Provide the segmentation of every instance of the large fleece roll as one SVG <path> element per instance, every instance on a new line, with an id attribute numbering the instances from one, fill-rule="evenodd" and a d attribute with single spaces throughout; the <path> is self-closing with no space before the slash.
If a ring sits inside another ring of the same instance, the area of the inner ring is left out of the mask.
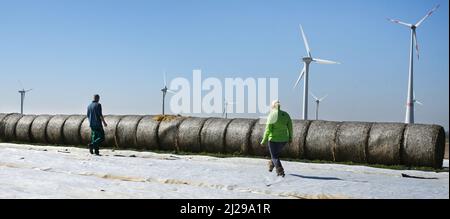
<path id="1" fill-rule="evenodd" d="M 46 129 L 48 124 L 48 123 L 52 117 L 53 116 L 47 115 L 38 115 L 34 120 L 31 126 L 31 137 L 33 142 L 38 143 L 47 143 Z"/>
<path id="2" fill-rule="evenodd" d="M 20 114 L 10 114 L 3 119 L 2 123 L 4 124 L 2 130 L 4 132 L 3 136 L 5 141 L 15 141 L 16 139 L 16 126 L 18 122 L 22 117 L 24 115 Z"/>
<path id="3" fill-rule="evenodd" d="M 248 154 L 250 146 L 250 140 L 252 129 L 255 124 L 258 121 L 254 119 L 233 119 L 229 124 L 226 132 L 225 139 L 225 152 L 233 154 Z"/>
<path id="4" fill-rule="evenodd" d="M 4 113 L 0 113 L 0 124 L 2 121 L 8 114 Z"/>
<path id="5" fill-rule="evenodd" d="M 206 152 L 215 153 L 224 153 L 225 149 L 225 137 L 228 125 L 232 121 L 228 119 L 213 118 L 209 118 L 204 124 L 201 133 L 201 142 L 202 150 Z"/>
<path id="6" fill-rule="evenodd" d="M 3 141 L 4 135 L 4 126 L 3 119 L 9 114 L 1 113 L 0 113 L 0 141 Z"/>
<path id="7" fill-rule="evenodd" d="M 200 152 L 202 151 L 201 144 L 201 131 L 203 126 L 207 119 L 205 118 L 187 118 L 179 125 L 178 132 L 178 150 L 182 151 L 193 152 Z"/>
<path id="8" fill-rule="evenodd" d="M 80 128 L 80 132 L 81 140 L 82 145 L 86 145 L 90 143 L 91 141 L 91 130 L 90 128 L 89 119 L 86 117 L 81 124 Z"/>
<path id="9" fill-rule="evenodd" d="M 178 128 L 181 123 L 184 119 L 183 117 L 175 117 L 173 118 L 161 121 L 159 127 L 158 131 L 158 135 L 160 150 L 169 151 L 176 151 L 178 147 L 177 146 L 177 142 Z"/>
<path id="10" fill-rule="evenodd" d="M 68 117 L 70 116 L 66 115 L 56 115 L 51 118 L 47 125 L 46 132 L 48 143 L 53 144 L 62 144 L 64 143 L 63 130 L 64 124 Z"/>
<path id="11" fill-rule="evenodd" d="M 306 139 L 305 151 L 307 159 L 316 160 L 335 161 L 336 134 L 339 127 L 340 123 L 336 122 L 324 121 L 312 121 L 310 125 Z"/>
<path id="12" fill-rule="evenodd" d="M 138 125 L 143 116 L 136 116 L 130 115 L 128 116 L 124 116 L 120 121 L 117 126 L 116 135 L 118 144 L 120 148 L 133 148 L 137 149 L 137 131 Z"/>
<path id="13" fill-rule="evenodd" d="M 118 124 L 122 118 L 124 116 L 107 115 L 104 117 L 108 127 L 104 127 L 105 137 L 105 141 L 103 142 L 101 146 L 104 147 L 114 147 L 112 148 L 118 147 L 118 140 L 116 137 L 116 132 Z M 88 117 L 82 122 L 81 126 L 80 133 L 83 145 L 88 145 L 91 141 L 91 130 Z"/>
<path id="14" fill-rule="evenodd" d="M 36 117 L 35 115 L 25 115 L 17 122 L 16 129 L 16 141 L 23 142 L 30 142 L 31 140 L 31 126 L 33 122 Z"/>
<path id="15" fill-rule="evenodd" d="M 304 159 L 305 157 L 305 148 L 306 138 L 311 121 L 299 120 L 293 120 L 293 136 L 292 143 L 286 145 L 281 154 L 282 157 L 285 158 Z"/>
<path id="16" fill-rule="evenodd" d="M 159 149 L 158 138 L 158 130 L 159 124 L 160 122 L 155 119 L 154 120 L 154 116 L 144 116 L 138 124 L 136 136 L 137 134 L 137 145 L 141 148 L 147 149 L 150 150 L 157 150 Z"/>
<path id="17" fill-rule="evenodd" d="M 119 147 L 119 143 L 117 137 L 116 139 L 117 133 L 118 125 L 124 116 L 109 115 L 105 115 L 105 120 L 108 126 L 106 127 L 104 127 L 105 135 L 105 140 L 102 146 L 107 147 L 112 147 L 114 148 Z"/>
<path id="18" fill-rule="evenodd" d="M 345 122 L 340 125 L 337 136 L 335 155 L 336 161 L 341 162 L 345 161 L 349 161 L 359 163 L 366 163 L 367 161 L 366 151 L 368 147 L 369 132 L 372 124 L 364 122 Z"/>
<path id="19" fill-rule="evenodd" d="M 0 141 L 3 141 L 5 137 L 4 134 L 5 136 L 5 125 L 4 121 L 3 123 L 4 119 L 10 114 L 0 113 Z"/>
<path id="20" fill-rule="evenodd" d="M 65 143 L 65 144 L 72 145 L 79 145 L 82 143 L 80 131 L 82 122 L 83 122 L 86 117 L 87 116 L 79 115 L 72 115 L 65 121 L 63 129 L 63 136 Z"/>
<path id="21" fill-rule="evenodd" d="M 443 127 L 435 125 L 427 125 L 411 124 L 406 126 L 406 129 L 404 133 L 404 137 L 402 153 L 402 158 L 403 164 L 410 166 L 427 166 L 435 168 L 442 168 L 444 156 L 445 144 L 445 133 Z"/>
<path id="22" fill-rule="evenodd" d="M 293 120 L 293 142 L 285 146 L 280 157 L 285 158 L 348 162 L 391 165 L 424 166 L 442 169 L 445 146 L 445 135 L 443 127 L 436 125 L 430 125 L 390 123 L 342 122 Z M 240 119 L 200 118 L 173 116 L 158 117 L 148 116 L 115 116 L 104 116 L 108 125 L 105 129 L 105 142 L 100 146 L 110 147 L 131 148 L 141 150 L 154 150 L 177 151 L 241 154 L 256 156 L 269 156 L 267 145 L 260 146 L 266 127 L 265 121 L 253 119 Z M 21 141 L 46 144 L 87 145 L 91 140 L 91 132 L 88 119 L 83 115 L 42 115 L 0 114 L 0 140 L 7 142 Z"/>
<path id="23" fill-rule="evenodd" d="M 368 163 L 373 164 L 396 165 L 400 164 L 400 151 L 403 137 L 403 133 L 405 128 L 405 124 L 393 123 L 374 123 L 371 128 L 370 133 L 367 154 L 367 159 Z"/>
<path id="24" fill-rule="evenodd" d="M 257 156 L 270 156 L 267 144 L 266 145 L 262 145 L 260 144 L 263 138 L 264 132 L 265 132 L 266 122 L 264 119 L 258 119 L 252 129 L 252 131 L 250 139 L 250 143 L 249 154 Z"/>

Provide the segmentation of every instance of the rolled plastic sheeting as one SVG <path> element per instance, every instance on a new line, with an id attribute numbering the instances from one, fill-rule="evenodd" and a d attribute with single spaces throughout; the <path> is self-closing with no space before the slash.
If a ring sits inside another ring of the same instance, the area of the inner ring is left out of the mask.
<path id="1" fill-rule="evenodd" d="M 307 159 L 316 160 L 335 161 L 335 153 L 336 141 L 335 143 L 337 131 L 340 123 L 336 122 L 324 121 L 312 121 L 309 128 L 306 140 L 305 150 Z"/>
<path id="2" fill-rule="evenodd" d="M 299 120 L 293 120 L 293 136 L 292 143 L 290 144 L 286 144 L 285 148 L 283 149 L 281 153 L 281 157 L 299 159 L 304 159 L 305 157 L 305 142 L 309 126 L 310 126 L 311 121 Z"/>
<path id="3" fill-rule="evenodd" d="M 53 144 L 64 144 L 63 129 L 65 121 L 70 117 L 67 115 L 54 115 L 50 120 L 47 125 L 46 132 L 48 143 Z"/>
<path id="4" fill-rule="evenodd" d="M 258 121 L 254 119 L 233 119 L 229 124 L 226 132 L 225 141 L 225 152 L 233 154 L 248 154 L 250 146 L 250 140 L 252 129 L 255 124 Z"/>
<path id="5" fill-rule="evenodd" d="M 336 161 L 339 162 L 349 161 L 359 163 L 366 163 L 367 161 L 366 151 L 368 147 L 369 132 L 372 125 L 371 123 L 361 122 L 343 122 L 339 128 L 337 136 L 336 148 L 335 153 Z"/>
<path id="6" fill-rule="evenodd" d="M 32 141 L 36 143 L 47 143 L 47 139 L 46 132 L 47 125 L 52 116 L 48 115 L 38 115 L 34 120 L 31 126 L 31 133 Z"/>
<path id="7" fill-rule="evenodd" d="M 400 149 L 402 145 L 403 133 L 405 128 L 405 124 L 393 123 L 374 123 L 370 131 L 369 141 L 367 153 L 367 157 L 368 163 L 373 164 L 396 165 L 400 164 Z"/>
<path id="8" fill-rule="evenodd" d="M 152 118 L 155 116 L 144 116 L 138 124 L 136 136 L 137 134 L 137 143 L 139 147 L 144 148 L 150 150 L 157 150 L 159 149 L 158 138 L 158 130 L 159 124 L 160 122 Z"/>
<path id="9" fill-rule="evenodd" d="M 15 141 L 16 139 L 16 126 L 18 122 L 22 117 L 24 115 L 20 114 L 10 114 L 3 119 L 2 123 L 4 124 L 2 129 L 3 129 L 4 134 L 3 135 L 4 141 Z"/>
<path id="10" fill-rule="evenodd" d="M 120 148 L 133 148 L 137 149 L 137 131 L 138 125 L 143 116 L 134 116 L 130 115 L 128 116 L 124 116 L 120 121 L 117 126 L 116 134 L 117 138 L 117 141 Z"/>
<path id="11" fill-rule="evenodd" d="M 185 118 L 180 117 L 176 117 L 170 120 L 161 121 L 159 127 L 158 131 L 158 135 L 160 150 L 170 151 L 174 151 L 177 150 L 177 142 L 178 128 L 181 123 L 184 119 Z"/>
<path id="12" fill-rule="evenodd" d="M 16 140 L 20 142 L 30 142 L 31 140 L 31 126 L 33 122 L 36 117 L 35 115 L 25 115 L 17 122 L 16 129 Z"/>
<path id="13" fill-rule="evenodd" d="M 87 116 L 79 115 L 72 115 L 65 121 L 63 129 L 63 136 L 65 143 L 65 144 L 74 145 L 81 145 L 82 143 L 80 131 L 82 122 L 83 122 L 86 117 Z"/>
<path id="14" fill-rule="evenodd" d="M 202 150 L 206 152 L 215 153 L 224 153 L 225 149 L 225 137 L 228 125 L 231 121 L 230 119 L 210 118 L 204 123 L 201 133 L 201 142 Z"/>
<path id="15" fill-rule="evenodd" d="M 178 151 L 196 152 L 200 152 L 202 151 L 201 144 L 201 131 L 204 124 L 207 120 L 206 118 L 185 118 L 187 119 L 183 120 L 179 126 L 178 131 Z"/>
<path id="16" fill-rule="evenodd" d="M 403 164 L 410 166 L 426 166 L 436 168 L 442 168 L 445 150 L 445 133 L 443 127 L 435 125 L 427 125 L 411 124 L 406 126 L 406 129 L 404 133 L 404 139 L 403 143 L 402 156 Z"/>
<path id="17" fill-rule="evenodd" d="M 263 137 L 265 130 L 266 125 L 266 121 L 262 119 L 259 119 L 255 124 L 252 129 L 251 137 L 250 138 L 250 143 L 249 154 L 257 156 L 268 156 L 270 155 L 268 147 L 268 145 L 262 145 L 260 144 L 263 138 Z"/>

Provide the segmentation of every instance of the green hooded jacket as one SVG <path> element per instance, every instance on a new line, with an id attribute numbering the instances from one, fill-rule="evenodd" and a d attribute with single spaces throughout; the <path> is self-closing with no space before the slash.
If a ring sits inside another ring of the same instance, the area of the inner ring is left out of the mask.
<path id="1" fill-rule="evenodd" d="M 265 144 L 267 141 L 276 142 L 291 142 L 293 137 L 292 121 L 288 113 L 283 111 L 279 109 L 272 110 L 268 117 L 265 132 L 261 144 Z"/>

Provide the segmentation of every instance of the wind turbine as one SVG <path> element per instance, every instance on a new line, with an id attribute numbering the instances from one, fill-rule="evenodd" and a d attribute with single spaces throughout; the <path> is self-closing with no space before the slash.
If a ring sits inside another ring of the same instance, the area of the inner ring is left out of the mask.
<path id="1" fill-rule="evenodd" d="M 161 90 L 163 95 L 162 104 L 162 114 L 164 117 L 165 113 L 165 99 L 166 95 L 168 92 L 171 93 L 175 93 L 175 92 L 169 89 L 168 90 L 167 84 L 166 73 L 164 73 L 164 86 Z"/>
<path id="2" fill-rule="evenodd" d="M 34 89 L 31 89 L 25 90 L 23 84 L 21 82 L 20 80 L 19 82 L 22 88 L 22 90 L 17 91 L 20 93 L 21 99 L 21 114 L 23 114 L 24 100 L 27 92 L 29 92 Z"/>
<path id="3" fill-rule="evenodd" d="M 228 113 L 228 106 L 230 105 L 234 105 L 237 103 L 233 102 L 228 102 L 226 99 L 224 102 L 223 114 L 222 115 L 226 120 Z"/>
<path id="4" fill-rule="evenodd" d="M 317 121 L 318 119 L 319 109 L 319 105 L 321 101 L 322 102 L 328 95 L 325 95 L 325 96 L 321 98 L 317 98 L 314 94 L 311 93 L 312 97 L 315 99 L 316 105 L 316 113 L 315 115 Z"/>
<path id="5" fill-rule="evenodd" d="M 320 64 L 341 64 L 337 62 L 322 59 L 314 58 L 312 57 L 310 48 L 305 33 L 304 33 L 302 25 L 300 25 L 301 32 L 305 46 L 308 55 L 301 60 L 304 62 L 304 66 L 294 86 L 294 88 L 296 88 L 298 84 L 303 77 L 304 76 L 305 77 L 304 82 L 303 103 L 303 112 L 302 117 L 303 121 L 308 119 L 308 90 L 309 70 L 309 66 L 312 62 Z"/>
<path id="6" fill-rule="evenodd" d="M 388 18 L 389 21 L 405 26 L 411 29 L 411 38 L 410 55 L 409 70 L 408 91 L 407 95 L 406 114 L 405 123 L 409 124 L 414 123 L 414 112 L 413 81 L 413 62 L 414 44 L 417 52 L 417 57 L 419 60 L 419 46 L 417 40 L 417 38 L 416 29 L 428 18 L 440 7 L 440 5 L 436 5 L 432 10 L 428 12 L 426 16 L 423 18 L 417 23 L 415 25 L 403 22 L 399 20 L 391 19 Z"/>

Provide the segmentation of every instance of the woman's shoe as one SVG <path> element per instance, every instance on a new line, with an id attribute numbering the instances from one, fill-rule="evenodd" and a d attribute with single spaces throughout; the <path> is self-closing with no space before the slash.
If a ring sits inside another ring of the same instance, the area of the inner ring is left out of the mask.
<path id="1" fill-rule="evenodd" d="M 269 172 L 272 172 L 274 168 L 274 165 L 272 161 L 270 160 L 268 163 Z"/>
<path id="2" fill-rule="evenodd" d="M 285 177 L 285 175 L 283 167 L 279 167 L 275 170 L 277 170 L 277 176 Z"/>

